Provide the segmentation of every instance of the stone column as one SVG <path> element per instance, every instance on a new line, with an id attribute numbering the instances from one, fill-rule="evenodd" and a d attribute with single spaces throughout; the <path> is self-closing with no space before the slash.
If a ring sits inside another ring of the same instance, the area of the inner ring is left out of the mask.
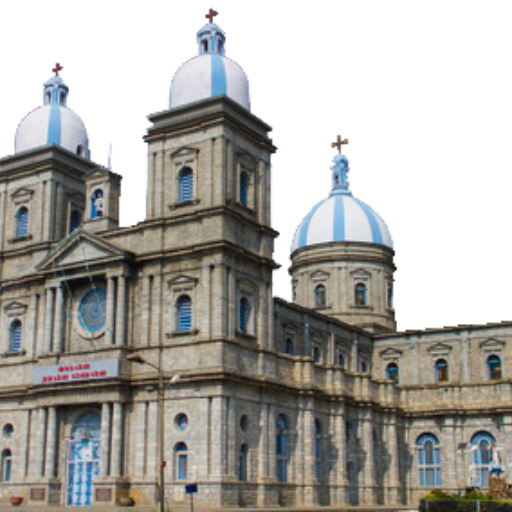
<path id="1" fill-rule="evenodd" d="M 107 288 L 106 311 L 106 326 L 107 344 L 114 344 L 115 338 L 114 339 L 115 331 L 115 280 L 110 276 L 107 280 Z"/>
<path id="2" fill-rule="evenodd" d="M 302 431 L 304 450 L 304 495 L 303 504 L 312 506 L 315 502 L 315 484 L 317 483 L 316 466 L 316 437 L 315 420 L 312 401 L 305 399 L 305 407 L 303 415 L 303 433 Z"/>
<path id="3" fill-rule="evenodd" d="M 38 413 L 37 427 L 38 435 L 37 434 L 38 442 L 38 446 L 36 458 L 36 476 L 41 477 L 44 475 L 45 461 L 45 456 L 47 424 L 47 420 L 48 410 L 44 407 L 40 407 Z"/>
<path id="4" fill-rule="evenodd" d="M 153 276 L 152 303 L 151 320 L 152 324 L 151 328 L 152 338 L 152 345 L 160 345 L 162 342 L 161 328 L 162 322 L 162 310 L 161 312 L 162 304 L 162 277 L 159 273 Z"/>
<path id="5" fill-rule="evenodd" d="M 239 298 L 236 292 L 236 287 L 235 280 L 232 269 L 228 269 L 228 283 L 229 291 L 228 314 L 228 323 L 227 321 L 228 328 L 227 333 L 228 339 L 234 339 L 236 330 L 238 329 L 238 318 L 239 302 Z"/>
<path id="6" fill-rule="evenodd" d="M 151 345 L 151 307 L 152 303 L 151 298 L 151 276 L 143 276 L 142 281 L 142 300 L 141 311 L 141 340 L 144 345 Z"/>
<path id="7" fill-rule="evenodd" d="M 148 415 L 149 419 L 148 423 L 147 446 L 147 474 L 158 479 L 159 465 L 160 463 L 158 449 L 158 401 L 156 399 L 148 403 Z"/>
<path id="8" fill-rule="evenodd" d="M 345 404 L 341 403 L 338 407 L 338 414 L 332 418 L 335 423 L 335 438 L 334 443 L 337 454 L 337 458 L 334 462 L 336 470 L 335 475 L 335 483 L 337 487 L 336 498 L 336 502 L 340 504 L 344 504 L 348 503 L 348 486 L 349 484 L 347 476 L 347 436 L 345 410 Z"/>
<path id="9" fill-rule="evenodd" d="M 258 475 L 260 480 L 268 478 L 269 474 L 269 406 L 268 404 L 262 404 L 261 409 L 261 429 L 260 442 L 258 448 Z"/>
<path id="10" fill-rule="evenodd" d="M 101 435 L 100 470 L 100 477 L 107 477 L 110 473 L 110 443 L 111 421 L 111 403 L 103 403 L 101 410 L 101 430 L 100 437 Z"/>
<path id="11" fill-rule="evenodd" d="M 53 329 L 54 307 L 54 288 L 46 288 L 45 315 L 45 342 L 44 353 L 48 354 L 52 351 L 53 345 Z"/>
<path id="12" fill-rule="evenodd" d="M 373 445 L 374 445 L 373 438 L 372 411 L 371 410 L 367 410 L 364 418 L 362 418 L 362 434 L 363 450 L 365 455 L 363 473 L 363 487 L 361 497 L 361 504 L 375 504 L 375 490 L 376 486 L 375 475 L 374 454 Z"/>
<path id="13" fill-rule="evenodd" d="M 3 224 L 0 228 L 0 250 L 4 251 L 3 250 L 5 230 L 7 223 L 6 221 L 5 223 L 6 217 L 6 194 L 4 190 L 3 189 L 0 193 L 0 215 L 2 215 L 4 220 Z M 4 185 L 2 188 L 6 187 Z"/>
<path id="14" fill-rule="evenodd" d="M 35 293 L 32 297 L 31 316 L 30 338 L 29 343 L 27 350 L 27 354 L 30 358 L 36 354 L 36 350 L 38 339 L 38 332 L 39 328 L 38 324 L 39 302 L 39 294 Z"/>
<path id="15" fill-rule="evenodd" d="M 125 286 L 126 280 L 124 276 L 119 276 L 117 280 L 117 305 L 116 318 L 115 337 L 117 345 L 126 345 L 126 306 L 127 308 L 126 299 L 126 288 Z"/>
<path id="16" fill-rule="evenodd" d="M 217 441 L 212 446 L 212 469 L 211 476 L 213 481 L 220 481 L 225 474 L 226 454 L 226 446 L 227 442 L 226 437 L 226 397 L 214 397 L 212 400 L 212 438 Z"/>
<path id="17" fill-rule="evenodd" d="M 397 420 L 395 416 L 391 414 L 386 430 L 386 434 L 388 450 L 390 459 L 388 471 L 388 496 L 386 502 L 388 504 L 399 504 L 401 500 L 400 501 L 401 488 L 399 466 L 400 468 L 400 453 L 398 441 Z"/>
<path id="18" fill-rule="evenodd" d="M 64 349 L 64 310 L 65 306 L 64 289 L 61 283 L 56 289 L 55 309 L 54 338 L 55 342 L 54 351 L 61 353 Z"/>
<path id="19" fill-rule="evenodd" d="M 122 476 L 122 467 L 123 445 L 123 404 L 120 402 L 114 402 L 113 406 L 112 425 L 112 442 L 111 465 L 111 476 L 118 477 Z"/>
<path id="20" fill-rule="evenodd" d="M 48 425 L 46 439 L 46 453 L 45 476 L 51 478 L 56 476 L 57 458 L 58 425 L 57 410 L 55 406 L 48 407 Z"/>

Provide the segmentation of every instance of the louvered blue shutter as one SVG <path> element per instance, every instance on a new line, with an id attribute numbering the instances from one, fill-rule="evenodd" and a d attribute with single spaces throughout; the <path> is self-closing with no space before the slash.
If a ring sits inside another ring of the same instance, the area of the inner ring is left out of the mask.
<path id="1" fill-rule="evenodd" d="M 27 236 L 28 232 L 28 225 L 29 215 L 27 207 L 21 207 L 18 211 L 17 218 L 18 216 L 17 235 L 19 238 Z"/>
<path id="2" fill-rule="evenodd" d="M 193 198 L 193 173 L 191 169 L 185 168 L 180 172 L 179 183 L 180 191 L 179 189 L 180 195 L 179 199 L 180 203 L 192 200 Z"/>
<path id="3" fill-rule="evenodd" d="M 247 175 L 244 171 L 240 176 L 240 188 L 239 192 L 240 198 L 240 203 L 245 206 L 247 206 L 248 183 L 248 179 Z"/>
<path id="4" fill-rule="evenodd" d="M 81 217 L 80 212 L 76 211 L 78 210 L 72 210 L 70 218 L 69 233 L 72 233 L 79 226 L 81 221 Z"/>
<path id="5" fill-rule="evenodd" d="M 249 307 L 247 299 L 243 298 L 240 300 L 239 315 L 239 328 L 241 332 L 245 333 L 247 332 L 247 328 L 249 311 Z"/>
<path id="6" fill-rule="evenodd" d="M 178 331 L 183 332 L 190 331 L 192 324 L 192 302 L 189 296 L 181 296 L 178 301 Z"/>
<path id="7" fill-rule="evenodd" d="M 16 353 L 20 352 L 21 348 L 22 338 L 22 323 L 18 320 L 14 320 L 11 325 L 11 352 Z"/>

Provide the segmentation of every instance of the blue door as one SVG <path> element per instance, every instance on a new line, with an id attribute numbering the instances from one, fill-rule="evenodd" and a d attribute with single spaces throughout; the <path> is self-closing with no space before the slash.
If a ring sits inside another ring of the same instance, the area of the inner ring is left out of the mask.
<path id="1" fill-rule="evenodd" d="M 92 504 L 93 498 L 94 479 L 99 475 L 100 451 L 100 418 L 99 414 L 93 413 L 87 413 L 79 418 L 72 430 L 72 435 L 68 447 L 68 474 L 67 483 L 66 504 L 70 506 L 88 506 Z"/>

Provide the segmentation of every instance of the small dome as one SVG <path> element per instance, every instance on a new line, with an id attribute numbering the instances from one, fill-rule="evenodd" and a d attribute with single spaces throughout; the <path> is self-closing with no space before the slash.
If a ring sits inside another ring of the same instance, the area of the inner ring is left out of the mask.
<path id="1" fill-rule="evenodd" d="M 86 128 L 80 117 L 67 107 L 68 88 L 60 76 L 54 76 L 44 84 L 44 104 L 30 112 L 21 122 L 18 127 L 15 138 L 15 154 L 38 147 L 50 144 L 55 144 L 86 158 L 90 158 L 89 146 Z"/>
<path id="2" fill-rule="evenodd" d="M 199 54 L 181 66 L 174 76 L 171 87 L 169 109 L 219 95 L 226 95 L 250 111 L 249 88 L 248 79 L 240 66 L 235 62 L 225 57 L 225 36 L 221 29 L 214 23 L 209 23 L 200 30 L 197 35 Z"/>
<path id="3" fill-rule="evenodd" d="M 304 219 L 297 229 L 293 241 L 291 251 L 317 244 L 336 242 L 359 242 L 379 244 L 393 248 L 392 237 L 383 219 L 367 205 L 353 196 L 349 189 L 348 178 L 348 159 L 343 155 L 337 155 L 333 161 L 333 188 L 328 198 L 317 204 Z"/>

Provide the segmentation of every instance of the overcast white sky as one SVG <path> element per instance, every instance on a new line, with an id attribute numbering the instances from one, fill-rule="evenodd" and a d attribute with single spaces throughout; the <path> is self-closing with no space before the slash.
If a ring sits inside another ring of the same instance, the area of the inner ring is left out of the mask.
<path id="1" fill-rule="evenodd" d="M 146 149 L 142 138 L 148 125 L 147 114 L 167 109 L 170 82 L 178 66 L 196 54 L 196 32 L 205 22 L 205 14 L 211 6 L 219 12 L 216 21 L 226 33 L 226 55 L 239 63 L 250 78 L 252 112 L 273 127 L 272 139 L 279 150 L 273 160 L 273 227 L 280 232 L 274 258 L 283 266 L 275 275 L 274 294 L 290 300 L 289 249 L 295 229 L 312 206 L 329 194 L 330 186 L 331 143 L 339 133 L 351 141 L 344 151 L 351 163 L 350 181 L 354 195 L 371 206 L 386 221 L 394 239 L 396 255 L 395 302 L 399 330 L 512 320 L 511 166 L 512 106 L 512 1 L 324 0 L 320 1 L 228 0 L 65 1 L 57 4 L 39 1 L 3 0 L 0 4 L 0 155 L 12 154 L 17 123 L 32 109 L 42 104 L 42 85 L 51 75 L 56 61 L 65 67 L 61 74 L 70 89 L 68 106 L 81 116 L 87 126 L 93 160 L 106 166 L 110 143 L 113 147 L 112 170 L 122 175 L 121 225 L 131 225 L 144 220 L 146 196 Z"/>

